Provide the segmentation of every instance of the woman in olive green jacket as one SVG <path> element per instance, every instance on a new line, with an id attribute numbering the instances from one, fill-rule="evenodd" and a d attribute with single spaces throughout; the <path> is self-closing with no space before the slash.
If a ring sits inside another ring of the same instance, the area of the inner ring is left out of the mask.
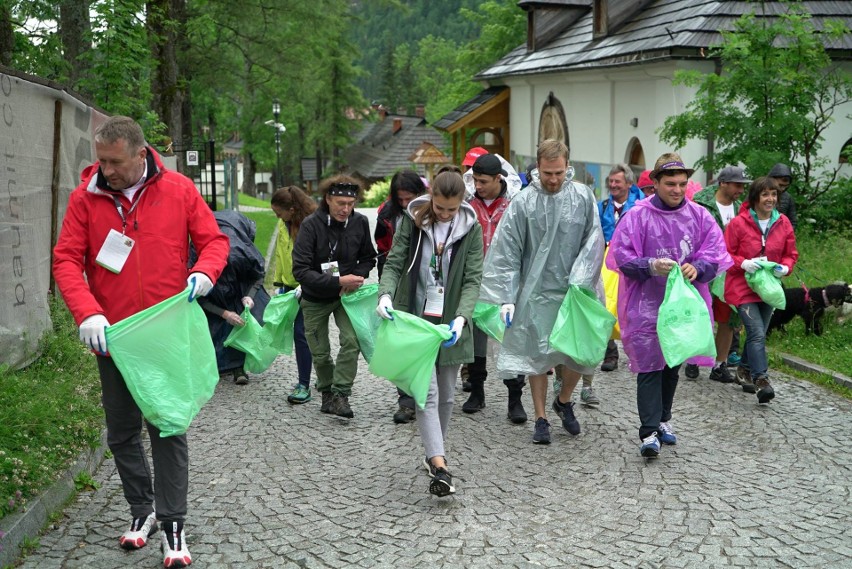
<path id="1" fill-rule="evenodd" d="M 380 283 L 378 312 L 383 318 L 392 319 L 394 307 L 437 324 L 447 324 L 453 334 L 439 352 L 425 407 L 416 411 L 416 419 L 426 453 L 424 464 L 431 477 L 430 492 L 441 497 L 455 492 L 445 458 L 444 445 L 454 402 L 456 377 L 461 364 L 473 362 L 472 313 L 479 294 L 483 260 L 482 230 L 474 210 L 465 201 L 465 187 L 461 176 L 453 172 L 445 172 L 436 177 L 432 186 L 432 195 L 424 195 L 412 201 L 396 233 Z"/>

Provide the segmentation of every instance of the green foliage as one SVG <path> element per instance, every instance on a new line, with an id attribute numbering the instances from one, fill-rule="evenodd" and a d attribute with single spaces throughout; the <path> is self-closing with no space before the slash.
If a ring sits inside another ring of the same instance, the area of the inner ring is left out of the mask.
<path id="1" fill-rule="evenodd" d="M 80 492 L 85 491 L 91 491 L 100 488 L 100 484 L 86 471 L 82 471 L 75 477 L 74 482 L 76 491 Z"/>
<path id="2" fill-rule="evenodd" d="M 793 276 L 784 278 L 786 287 L 799 286 L 798 278 L 810 288 L 837 281 L 848 282 L 852 273 L 852 232 L 848 227 L 830 232 L 816 231 L 808 226 L 801 227 L 796 235 L 799 257 Z M 852 343 L 852 321 L 840 322 L 837 318 L 837 310 L 828 310 L 823 317 L 824 332 L 821 336 L 805 335 L 803 321 L 798 317 L 786 325 L 786 333 L 772 332 L 767 340 L 767 347 L 776 352 L 786 352 L 835 371 L 846 373 L 852 369 L 852 352 L 849 348 Z"/>
<path id="3" fill-rule="evenodd" d="M 659 132 L 662 139 L 680 148 L 689 140 L 714 136 L 716 152 L 699 160 L 699 166 L 716 171 L 727 165 L 743 162 L 751 176 L 765 175 L 775 162 L 788 163 L 794 171 L 795 181 L 794 195 L 801 210 L 806 210 L 818 203 L 818 199 L 831 191 L 837 179 L 837 169 L 832 168 L 832 159 L 819 156 L 824 132 L 833 121 L 835 112 L 845 103 L 852 100 L 852 76 L 831 60 L 823 46 L 850 32 L 841 22 L 828 22 L 818 34 L 810 17 L 800 5 L 790 3 L 787 12 L 774 19 L 759 18 L 752 13 L 741 16 L 731 32 L 723 32 L 723 43 L 710 49 L 709 56 L 721 62 L 722 75 L 685 71 L 676 74 L 675 83 L 696 89 L 697 93 L 684 113 L 668 118 Z"/>
<path id="4" fill-rule="evenodd" d="M 362 207 L 377 207 L 388 198 L 390 191 L 390 180 L 386 179 L 373 183 L 367 190 L 364 195 L 364 198 L 360 205 Z"/>
<path id="5" fill-rule="evenodd" d="M 79 453 L 98 444 L 103 423 L 100 399 L 100 384 L 94 355 L 80 344 L 76 325 L 61 300 L 51 297 L 50 305 L 53 328 L 42 340 L 40 357 L 26 369 L 15 371 L 5 369 L 0 372 L 0 516 L 16 511 L 40 490 L 50 483 L 75 460 Z"/>

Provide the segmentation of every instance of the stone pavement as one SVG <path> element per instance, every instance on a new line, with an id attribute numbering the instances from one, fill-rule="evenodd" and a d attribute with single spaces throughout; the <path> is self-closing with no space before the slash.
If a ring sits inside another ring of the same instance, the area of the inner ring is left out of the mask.
<path id="1" fill-rule="evenodd" d="M 531 444 L 532 422 L 517 427 L 506 420 L 506 390 L 498 380 L 486 383 L 487 409 L 471 416 L 460 412 L 466 395 L 459 390 L 448 442 L 448 456 L 458 489 L 456 496 L 439 499 L 427 494 L 428 478 L 418 464 L 422 451 L 415 424 L 394 425 L 395 393 L 390 383 L 372 376 L 362 362 L 351 401 L 356 418 L 347 420 L 319 413 L 319 397 L 300 407 L 285 402 L 296 372 L 294 358 L 282 355 L 269 370 L 242 387 L 224 379 L 189 431 L 191 462 L 190 513 L 186 536 L 197 567 L 295 568 L 346 567 L 852 567 L 852 505 L 850 487 L 852 404 L 812 384 L 787 378 L 775 379 L 777 398 L 768 406 L 757 406 L 755 396 L 708 380 L 706 369 L 698 381 L 680 380 L 673 422 L 680 439 L 676 447 L 665 447 L 658 461 L 639 457 L 633 376 L 625 368 L 623 355 L 619 370 L 596 377 L 596 387 L 603 401 L 599 410 L 578 409 L 583 434 L 571 438 L 551 412 L 554 440 L 550 447 Z M 96 474 L 99 490 L 81 493 L 40 541 L 40 546 L 22 565 L 25 569 L 160 567 L 159 535 L 142 551 L 124 552 L 116 541 L 130 520 L 112 460 L 107 459 Z M 525 389 L 524 404 L 531 411 L 529 392 Z"/>

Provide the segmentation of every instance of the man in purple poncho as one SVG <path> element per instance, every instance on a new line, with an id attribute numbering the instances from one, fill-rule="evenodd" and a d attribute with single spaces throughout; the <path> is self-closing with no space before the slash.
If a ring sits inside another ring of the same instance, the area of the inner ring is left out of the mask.
<path id="1" fill-rule="evenodd" d="M 637 373 L 637 403 L 640 420 L 641 455 L 650 459 L 659 455 L 660 443 L 674 445 L 677 439 L 670 424 L 674 395 L 678 381 L 679 365 L 673 368 L 667 367 L 656 331 L 658 311 L 664 297 L 668 272 L 677 264 L 686 278 L 692 281 L 712 312 L 708 283 L 732 264 L 720 229 L 706 209 L 685 199 L 686 185 L 694 170 L 685 167 L 679 155 L 667 152 L 658 159 L 651 174 L 656 192 L 650 199 L 638 201 L 616 227 L 610 245 L 607 268 L 621 272 L 618 301 L 618 317 L 622 332 L 623 347 L 630 361 L 630 370 Z M 689 358 L 688 363 L 713 366 L 713 357 Z"/>

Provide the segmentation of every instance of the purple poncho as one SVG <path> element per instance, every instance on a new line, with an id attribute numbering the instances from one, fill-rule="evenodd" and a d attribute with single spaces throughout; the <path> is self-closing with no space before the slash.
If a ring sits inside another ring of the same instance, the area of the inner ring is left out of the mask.
<path id="1" fill-rule="evenodd" d="M 672 210 L 662 210 L 652 204 L 651 200 L 641 200 L 621 219 L 614 232 L 606 265 L 611 270 L 617 270 L 627 263 L 638 259 L 667 258 L 675 260 L 678 264 L 693 263 L 698 260 L 717 265 L 718 274 L 732 265 L 721 231 L 713 218 L 705 208 L 687 201 L 682 207 Z M 630 361 L 630 370 L 638 373 L 662 370 L 666 365 L 657 336 L 656 327 L 659 307 L 665 296 L 666 276 L 652 276 L 644 280 L 633 279 L 622 274 L 619 280 L 618 315 L 624 349 Z M 693 284 L 705 300 L 712 318 L 712 304 L 707 283 L 701 283 L 696 280 Z M 713 358 L 707 357 L 689 358 L 688 363 L 706 366 L 713 366 Z"/>

